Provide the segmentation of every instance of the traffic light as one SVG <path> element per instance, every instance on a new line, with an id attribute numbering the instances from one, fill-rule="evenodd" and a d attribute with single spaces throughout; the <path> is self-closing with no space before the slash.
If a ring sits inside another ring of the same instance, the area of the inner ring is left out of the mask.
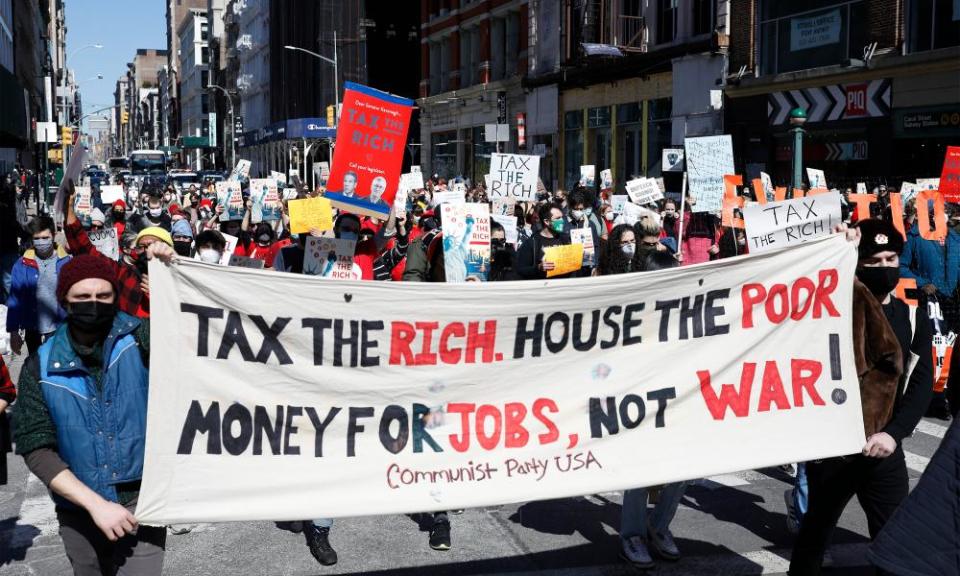
<path id="1" fill-rule="evenodd" d="M 330 105 L 326 107 L 327 119 L 327 123 L 328 127 L 333 127 L 335 124 L 335 106 Z"/>
<path id="2" fill-rule="evenodd" d="M 122 111 L 121 114 L 121 124 L 127 124 L 129 121 L 129 113 L 126 111 Z"/>
<path id="3" fill-rule="evenodd" d="M 73 127 L 62 127 L 62 145 L 64 146 L 73 145 Z"/>

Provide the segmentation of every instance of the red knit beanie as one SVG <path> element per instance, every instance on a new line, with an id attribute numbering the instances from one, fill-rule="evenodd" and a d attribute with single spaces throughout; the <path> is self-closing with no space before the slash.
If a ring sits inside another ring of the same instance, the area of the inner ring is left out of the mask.
<path id="1" fill-rule="evenodd" d="M 76 283 L 85 279 L 96 278 L 105 280 L 112 285 L 115 293 L 117 292 L 116 273 L 113 262 L 104 256 L 92 255 L 79 255 L 74 257 L 62 267 L 58 275 L 57 297 L 59 302 L 63 303 L 70 288 Z"/>

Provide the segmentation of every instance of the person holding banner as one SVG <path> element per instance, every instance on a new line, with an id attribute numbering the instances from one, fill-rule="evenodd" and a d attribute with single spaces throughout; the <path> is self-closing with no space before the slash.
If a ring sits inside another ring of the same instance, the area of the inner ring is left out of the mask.
<path id="1" fill-rule="evenodd" d="M 932 395 L 933 373 L 931 328 L 925 310 L 907 304 L 892 295 L 900 278 L 899 257 L 904 245 L 903 237 L 889 221 L 868 219 L 858 222 L 856 229 L 860 234 L 857 273 L 854 296 L 854 332 L 864 423 L 867 441 L 860 454 L 831 458 L 807 463 L 808 504 L 792 554 L 789 575 L 794 576 L 819 575 L 825 550 L 834 528 L 849 500 L 856 495 L 866 515 L 870 537 L 874 539 L 909 492 L 908 476 L 902 442 L 915 428 L 926 410 Z"/>
<path id="2" fill-rule="evenodd" d="M 6 456 L 11 449 L 11 434 L 9 421 L 6 412 L 7 407 L 16 399 L 16 389 L 11 379 L 9 372 L 1 354 L 0 357 L 0 486 L 6 485 L 8 480 Z"/>
<path id="3" fill-rule="evenodd" d="M 27 228 L 33 239 L 33 249 L 27 250 L 13 266 L 11 287 L 7 303 L 6 331 L 10 333 L 12 350 L 19 355 L 25 340 L 29 354 L 33 355 L 44 341 L 51 336 L 65 317 L 65 311 L 59 306 L 55 295 L 58 277 L 63 267 L 71 258 L 62 246 L 58 246 L 54 239 L 56 231 L 53 219 L 47 216 L 37 216 L 32 219 Z M 22 329 L 25 334 L 23 339 L 19 334 Z"/>
<path id="4" fill-rule="evenodd" d="M 601 275 L 608 275 L 634 272 L 640 269 L 637 262 L 637 246 L 636 237 L 633 227 L 626 224 L 619 224 L 611 230 L 608 241 L 603 244 L 600 256 L 599 265 Z"/>
<path id="5" fill-rule="evenodd" d="M 148 320 L 138 319 L 117 310 L 118 287 L 115 269 L 107 259 L 90 254 L 75 257 L 62 269 L 56 291 L 57 300 L 67 311 L 66 321 L 26 364 L 20 376 L 15 436 L 17 453 L 23 456 L 29 469 L 48 487 L 54 500 L 64 548 L 76 576 L 115 574 L 161 575 L 165 543 L 165 528 L 139 526 L 133 514 L 140 486 L 144 456 L 150 340 Z M 175 257 L 172 247 L 158 241 L 149 247 L 145 256 L 169 262 Z"/>

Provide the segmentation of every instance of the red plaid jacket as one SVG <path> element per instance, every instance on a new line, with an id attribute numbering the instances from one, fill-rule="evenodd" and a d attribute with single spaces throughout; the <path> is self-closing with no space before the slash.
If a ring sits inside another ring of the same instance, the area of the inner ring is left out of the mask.
<path id="1" fill-rule="evenodd" d="M 79 221 L 66 225 L 64 231 L 71 253 L 75 255 L 86 254 L 98 255 L 109 260 L 115 268 L 119 292 L 117 301 L 119 310 L 140 318 L 149 318 L 149 297 L 141 291 L 141 274 L 135 266 L 124 263 L 119 263 L 101 254 L 92 243 Z"/>
<path id="2" fill-rule="evenodd" d="M 11 379 L 8 369 L 1 355 L 0 358 L 0 400 L 5 400 L 8 404 L 13 402 L 16 397 L 16 390 L 14 384 Z"/>

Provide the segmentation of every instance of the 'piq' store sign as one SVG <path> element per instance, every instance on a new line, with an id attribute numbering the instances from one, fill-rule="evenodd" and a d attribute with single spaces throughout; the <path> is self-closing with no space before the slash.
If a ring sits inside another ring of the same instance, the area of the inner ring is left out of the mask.
<path id="1" fill-rule="evenodd" d="M 872 117 L 884 117 L 890 115 L 891 101 L 891 83 L 889 79 L 878 79 L 867 82 L 832 85 L 777 92 L 768 95 L 768 119 L 772 125 L 788 124 L 790 111 L 798 107 L 806 110 L 809 123 L 814 123 Z"/>

